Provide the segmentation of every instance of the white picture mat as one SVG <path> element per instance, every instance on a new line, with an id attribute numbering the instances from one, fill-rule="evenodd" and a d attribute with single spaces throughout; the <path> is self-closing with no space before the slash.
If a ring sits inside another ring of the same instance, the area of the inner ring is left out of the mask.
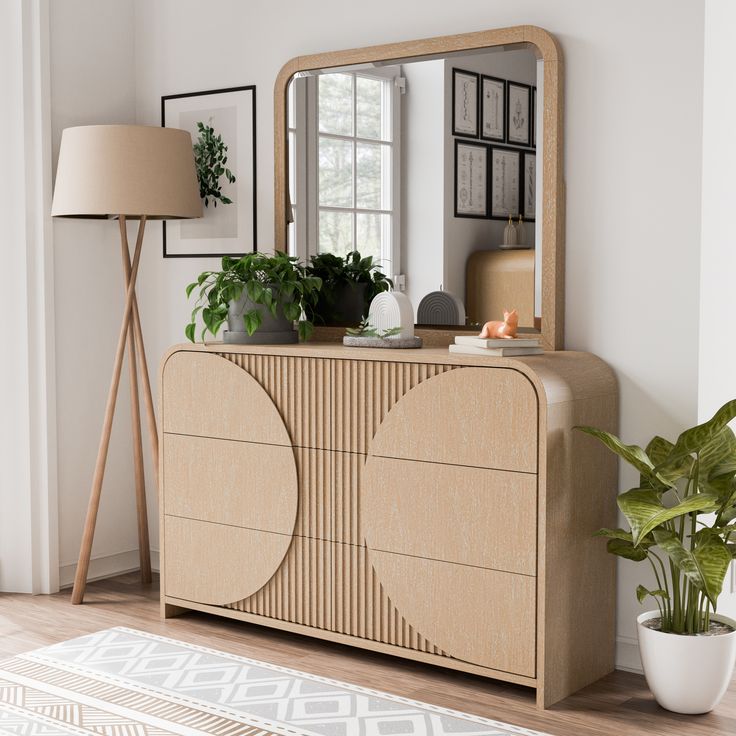
<path id="1" fill-rule="evenodd" d="M 458 143 L 456 150 L 457 183 L 456 190 L 456 213 L 462 215 L 468 215 L 487 216 L 487 149 L 477 145 Z"/>
<path id="2" fill-rule="evenodd" d="M 454 69 L 453 74 L 454 96 L 454 133 L 458 133 L 477 136 L 478 132 L 478 122 L 477 118 L 478 112 L 478 77 Z"/>
<path id="3" fill-rule="evenodd" d="M 482 133 L 484 137 L 503 140 L 504 136 L 505 102 L 505 85 L 503 81 L 486 78 L 482 79 Z"/>
<path id="4" fill-rule="evenodd" d="M 526 145 L 530 144 L 530 92 L 529 88 L 520 86 L 509 81 L 508 88 L 508 138 L 509 142 L 520 143 Z"/>
<path id="5" fill-rule="evenodd" d="M 216 135 L 221 135 L 228 148 L 226 165 L 237 178 L 232 184 L 223 176 L 221 182 L 223 195 L 233 200 L 231 204 L 224 205 L 219 201 L 216 208 L 211 197 L 208 207 L 203 207 L 204 217 L 197 220 L 169 220 L 166 225 L 166 255 L 196 255 L 214 253 L 240 254 L 254 250 L 254 214 L 253 103 L 253 89 L 168 99 L 164 101 L 166 127 L 179 128 L 189 131 L 195 144 L 199 135 L 196 123 L 201 122 L 213 126 Z"/>
<path id="6" fill-rule="evenodd" d="M 520 152 L 501 149 L 492 149 L 491 188 L 491 217 L 498 217 L 519 216 L 519 188 Z"/>
<path id="7" fill-rule="evenodd" d="M 523 216 L 525 220 L 534 220 L 536 217 L 536 155 L 527 153 L 524 156 L 523 187 Z"/>

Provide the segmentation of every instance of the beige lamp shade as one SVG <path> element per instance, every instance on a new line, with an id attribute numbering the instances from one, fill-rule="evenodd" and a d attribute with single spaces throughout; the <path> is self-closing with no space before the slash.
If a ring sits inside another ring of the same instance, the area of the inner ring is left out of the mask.
<path id="1" fill-rule="evenodd" d="M 185 130 L 147 126 L 116 125 L 97 125 L 67 128 L 63 131 L 59 156 L 52 210 L 52 217 L 107 217 L 124 215 L 128 218 L 171 219 L 202 217 L 202 206 L 196 175 L 191 135 Z"/>

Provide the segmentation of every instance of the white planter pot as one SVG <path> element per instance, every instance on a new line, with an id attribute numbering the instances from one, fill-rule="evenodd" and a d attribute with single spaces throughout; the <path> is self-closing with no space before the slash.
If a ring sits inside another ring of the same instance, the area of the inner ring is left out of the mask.
<path id="1" fill-rule="evenodd" d="M 637 619 L 638 638 L 642 663 L 648 685 L 659 705 L 668 710 L 684 714 L 697 714 L 709 712 L 718 704 L 729 686 L 736 660 L 736 630 L 730 633 L 712 636 L 687 636 L 660 632 L 642 625 L 647 619 L 660 617 L 658 610 L 640 614 Z M 736 622 L 724 616 L 712 614 L 711 618 L 728 624 L 736 629 Z"/>

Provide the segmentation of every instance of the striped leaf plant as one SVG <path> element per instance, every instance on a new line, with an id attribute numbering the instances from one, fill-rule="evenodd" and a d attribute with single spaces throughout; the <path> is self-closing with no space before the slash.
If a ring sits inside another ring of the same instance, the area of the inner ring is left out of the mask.
<path id="1" fill-rule="evenodd" d="M 729 565 L 736 555 L 736 436 L 728 425 L 736 416 L 736 400 L 732 400 L 719 409 L 709 421 L 684 431 L 674 443 L 656 435 L 644 449 L 635 445 L 627 445 L 614 435 L 592 427 L 576 427 L 593 436 L 639 472 L 639 485 L 618 496 L 618 505 L 630 529 L 601 529 L 595 534 L 608 539 L 607 548 L 610 553 L 632 561 L 649 563 L 657 586 L 651 590 L 642 585 L 637 587 L 637 597 L 640 603 L 650 596 L 656 601 L 661 617 L 661 631 L 679 634 L 696 634 L 708 630 Z"/>

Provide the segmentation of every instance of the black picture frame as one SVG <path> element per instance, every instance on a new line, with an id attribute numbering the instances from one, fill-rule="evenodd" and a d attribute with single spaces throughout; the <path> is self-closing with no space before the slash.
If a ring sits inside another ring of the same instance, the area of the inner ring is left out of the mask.
<path id="1" fill-rule="evenodd" d="M 512 146 L 531 147 L 532 135 L 531 109 L 532 105 L 531 94 L 532 86 L 524 83 L 509 81 L 507 83 L 506 108 L 507 120 L 506 127 L 506 143 Z M 511 98 L 517 94 L 515 90 L 521 90 L 522 98 L 526 96 L 526 116 L 523 111 L 513 110 L 512 106 L 516 107 L 517 100 Z M 521 136 L 516 132 L 521 130 Z"/>
<path id="2" fill-rule="evenodd" d="M 536 148 L 537 144 L 536 140 L 537 124 L 537 87 L 532 85 L 531 121 L 532 129 L 532 148 Z"/>
<path id="3" fill-rule="evenodd" d="M 480 86 L 480 138 L 489 142 L 502 143 L 506 143 L 508 121 L 506 112 L 507 98 L 507 80 L 488 75 L 481 75 Z M 486 82 L 494 83 L 501 86 L 501 97 L 503 108 L 500 115 L 501 119 L 501 131 L 500 136 L 487 135 L 485 131 L 486 127 L 485 96 L 485 92 Z"/>
<path id="4" fill-rule="evenodd" d="M 535 222 L 536 218 L 536 151 L 526 150 L 522 152 L 520 179 L 521 200 L 520 211 L 525 222 Z M 534 160 L 534 171 L 531 184 L 533 195 L 528 189 L 529 184 L 527 176 L 527 160 Z M 528 215 L 529 210 L 534 214 Z"/>
<path id="5" fill-rule="evenodd" d="M 480 127 L 479 120 L 479 109 L 481 89 L 480 88 L 480 75 L 478 73 L 457 68 L 453 68 L 452 71 L 452 134 L 459 137 L 475 139 L 479 138 Z M 470 113 L 474 115 L 474 132 L 460 129 L 457 125 L 456 104 L 458 89 L 457 79 L 460 75 L 472 78 L 475 82 L 475 101 L 474 110 Z"/>
<path id="6" fill-rule="evenodd" d="M 252 252 L 257 252 L 257 146 L 256 123 L 257 118 L 256 101 L 256 85 L 246 85 L 241 86 L 161 96 L 161 126 L 166 128 L 166 113 L 167 103 L 177 100 L 245 92 L 251 95 L 251 122 L 252 140 L 250 144 L 250 153 L 252 162 L 250 175 L 252 191 Z M 238 257 L 245 255 L 245 252 L 219 252 L 215 250 L 211 252 L 183 253 L 172 253 L 167 247 L 167 223 L 163 220 L 162 231 L 162 252 L 163 258 L 200 258 L 221 257 L 225 256 Z"/>
<path id="7" fill-rule="evenodd" d="M 488 219 L 495 220 L 507 221 L 510 215 L 513 219 L 517 219 L 523 205 L 522 198 L 522 163 L 524 150 L 514 147 L 498 145 L 489 145 L 488 164 Z M 516 175 L 517 186 L 516 201 L 516 210 L 510 213 L 494 214 L 494 178 L 495 174 L 494 163 L 494 152 L 497 151 L 513 154 L 517 156 L 516 164 L 517 168 Z"/>
<path id="8" fill-rule="evenodd" d="M 489 189 L 490 185 L 489 170 L 489 145 L 481 142 L 462 139 L 455 139 L 454 152 L 454 162 L 453 213 L 455 218 L 488 219 L 490 212 L 490 208 Z M 485 188 L 484 205 L 484 211 L 481 213 L 462 212 L 458 207 L 459 194 L 458 190 L 459 182 L 459 149 L 462 147 L 470 147 L 479 149 L 484 151 L 485 156 L 485 160 L 483 176 L 483 184 Z"/>

